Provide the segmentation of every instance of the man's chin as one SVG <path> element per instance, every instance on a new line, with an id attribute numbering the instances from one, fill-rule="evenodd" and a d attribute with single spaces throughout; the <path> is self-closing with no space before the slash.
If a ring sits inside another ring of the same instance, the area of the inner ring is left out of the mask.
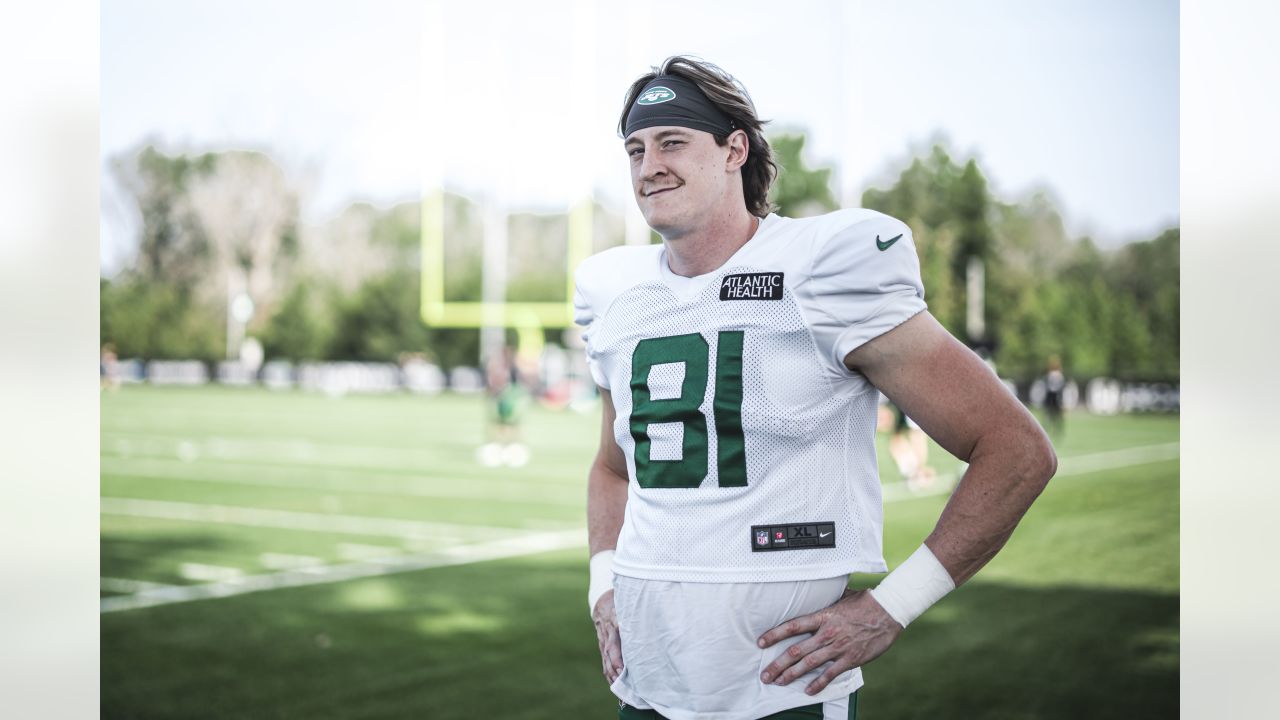
<path id="1" fill-rule="evenodd" d="M 645 212 L 642 208 L 642 213 L 648 226 L 664 238 L 681 234 L 684 224 L 671 214 L 666 212 L 649 211 Z"/>
<path id="2" fill-rule="evenodd" d="M 642 213 L 647 225 L 655 232 L 662 234 L 665 230 L 669 228 L 670 224 L 661 214 L 647 213 Z"/>

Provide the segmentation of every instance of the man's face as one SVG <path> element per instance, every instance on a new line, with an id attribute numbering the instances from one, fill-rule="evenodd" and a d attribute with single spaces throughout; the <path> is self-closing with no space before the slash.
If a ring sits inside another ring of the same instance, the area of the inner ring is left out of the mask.
<path id="1" fill-rule="evenodd" d="M 638 130 L 626 138 L 625 147 L 630 163 L 632 185 L 639 207 L 649 226 L 665 237 L 677 237 L 691 231 L 706 214 L 724 199 L 727 184 L 732 175 L 727 172 L 728 147 L 720 147 L 710 133 L 677 126 L 658 126 Z"/>

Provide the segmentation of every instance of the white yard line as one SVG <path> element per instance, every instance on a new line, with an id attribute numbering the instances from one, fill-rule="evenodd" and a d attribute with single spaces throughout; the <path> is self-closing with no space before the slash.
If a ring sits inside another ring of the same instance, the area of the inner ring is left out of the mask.
<path id="1" fill-rule="evenodd" d="M 404 550 L 399 547 L 393 547 L 381 545 L 373 545 L 343 542 L 337 544 L 337 554 L 344 560 L 354 561 L 363 560 L 371 560 L 396 556 L 400 555 Z"/>
<path id="2" fill-rule="evenodd" d="M 212 581 L 237 582 L 244 576 L 244 572 L 241 568 L 190 562 L 182 562 L 179 567 L 179 575 L 185 579 L 199 581 Z"/>
<path id="3" fill-rule="evenodd" d="M 164 584 L 144 581 L 118 578 L 100 577 L 100 589 L 107 592 L 132 594 L 144 591 L 167 588 L 172 586 Z"/>
<path id="4" fill-rule="evenodd" d="M 1180 442 L 1165 444 L 1142 446 L 1060 458 L 1056 479 L 1180 458 Z M 924 497 L 948 494 L 953 490 L 958 479 L 955 474 L 939 475 L 931 487 L 917 491 L 909 490 L 905 481 L 885 483 L 882 490 L 884 503 L 889 503 Z"/>
<path id="5" fill-rule="evenodd" d="M 443 480 L 424 476 L 408 476 L 378 471 L 282 468 L 277 464 L 217 461 L 218 466 L 185 462 L 175 458 L 124 458 L 103 456 L 100 466 L 102 473 L 177 481 L 241 485 L 317 491 L 459 499 L 482 499 L 495 502 L 524 504 L 528 503 L 580 507 L 583 502 L 582 491 L 576 487 L 571 494 L 557 495 L 564 487 L 506 480 L 472 479 Z M 312 479 L 298 477 L 299 473 L 307 475 Z"/>
<path id="6" fill-rule="evenodd" d="M 1158 445 L 1142 446 L 1062 458 L 1056 477 L 1079 475 L 1093 472 L 1180 458 L 1180 442 L 1174 442 Z"/>
<path id="7" fill-rule="evenodd" d="M 475 544 L 449 547 L 438 552 L 286 571 L 260 575 L 244 576 L 232 581 L 190 586 L 171 586 L 143 590 L 132 595 L 104 598 L 100 600 L 100 614 L 212 598 L 226 597 L 261 591 L 321 584 L 407 572 L 436 567 L 451 566 L 535 554 L 555 550 L 586 546 L 585 527 L 570 530 L 530 534 Z"/>
<path id="8" fill-rule="evenodd" d="M 282 529 L 412 539 L 427 539 L 444 542 L 456 541 L 461 538 L 479 539 L 523 535 L 526 531 L 514 528 L 451 524 L 412 520 L 264 509 L 259 508 L 111 497 L 101 497 L 101 513 L 105 514 Z"/>
<path id="9" fill-rule="evenodd" d="M 259 555 L 259 562 L 263 567 L 273 570 L 287 570 L 320 566 L 324 564 L 323 559 L 319 557 L 284 553 L 264 552 Z"/>
<path id="10" fill-rule="evenodd" d="M 393 471 L 415 469 L 422 470 L 434 467 L 447 456 L 438 450 L 349 444 L 291 439 L 232 438 L 194 434 L 182 436 L 160 436 L 144 433 L 113 431 L 101 431 L 102 454 L 123 457 L 136 455 L 157 457 L 176 457 L 190 460 L 209 458 L 227 461 L 271 460 L 277 463 L 286 462 L 321 467 L 337 464 L 353 465 L 361 468 Z M 570 445 L 556 446 L 555 450 L 573 449 Z"/>

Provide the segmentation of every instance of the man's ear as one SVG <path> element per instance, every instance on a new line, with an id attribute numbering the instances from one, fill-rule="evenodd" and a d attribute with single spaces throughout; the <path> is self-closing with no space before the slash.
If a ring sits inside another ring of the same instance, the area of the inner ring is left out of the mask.
<path id="1" fill-rule="evenodd" d="M 747 161 L 749 154 L 749 142 L 745 131 L 739 129 L 733 131 L 727 138 L 727 144 L 729 151 L 726 164 L 726 172 L 733 172 L 740 169 Z"/>

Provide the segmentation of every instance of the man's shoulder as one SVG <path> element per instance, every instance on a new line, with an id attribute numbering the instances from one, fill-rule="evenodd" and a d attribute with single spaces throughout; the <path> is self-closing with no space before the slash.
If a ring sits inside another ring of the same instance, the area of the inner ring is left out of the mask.
<path id="1" fill-rule="evenodd" d="M 901 255 L 915 255 L 909 227 L 897 218 L 867 208 L 849 208 L 835 211 L 818 216 L 787 220 L 784 227 L 791 240 L 785 244 L 793 248 L 803 247 L 804 260 L 811 273 L 822 275 L 837 272 L 868 271 L 887 263 L 892 264 Z"/>
<path id="2" fill-rule="evenodd" d="M 897 242 L 894 238 L 900 235 L 910 238 L 910 229 L 905 223 L 889 215 L 868 208 L 847 208 L 816 216 L 801 218 L 782 218 L 778 225 L 779 235 L 787 238 L 786 244 L 794 249 L 797 242 L 802 243 L 808 253 L 818 260 L 833 253 L 843 256 L 852 252 L 859 253 L 874 252 L 885 244 Z"/>
<path id="3" fill-rule="evenodd" d="M 867 208 L 846 208 L 815 217 L 799 219 L 792 222 L 804 224 L 823 243 L 839 238 L 843 241 L 878 235 L 892 237 L 899 233 L 909 233 L 909 227 L 905 223 L 889 215 Z"/>
<path id="4" fill-rule="evenodd" d="M 612 285 L 628 277 L 633 278 L 644 274 L 646 269 L 658 267 L 658 258 L 662 250 L 662 244 L 619 246 L 607 249 L 586 258 L 578 266 L 575 272 L 575 277 L 580 289 L 593 289 L 601 285 Z"/>
<path id="5" fill-rule="evenodd" d="M 906 287 L 915 287 L 918 295 L 923 298 L 923 285 L 920 277 L 919 260 L 910 228 L 899 219 L 874 210 L 859 208 L 838 211 L 811 219 L 815 228 L 813 252 L 807 278 L 813 282 L 812 291 L 821 296 L 848 295 L 852 289 L 867 297 Z"/>
<path id="6" fill-rule="evenodd" d="M 576 303 L 584 309 L 591 309 L 594 315 L 602 314 L 616 296 L 628 287 L 656 276 L 663 245 L 616 246 L 592 255 L 581 262 L 575 271 Z"/>

